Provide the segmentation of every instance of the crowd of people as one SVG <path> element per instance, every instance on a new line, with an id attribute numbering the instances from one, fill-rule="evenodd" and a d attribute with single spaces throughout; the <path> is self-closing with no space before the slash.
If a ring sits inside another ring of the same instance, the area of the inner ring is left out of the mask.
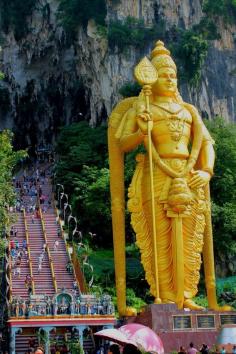
<path id="1" fill-rule="evenodd" d="M 195 348 L 195 347 L 192 341 L 189 345 L 189 347 L 187 350 L 182 346 L 180 346 L 180 348 L 178 352 L 178 354 L 195 354 L 199 353 L 204 354 L 208 354 L 210 353 L 210 349 L 208 345 L 204 343 L 203 343 L 199 349 Z M 222 354 L 227 354 L 227 351 L 226 350 L 224 346 L 222 346 L 220 350 L 215 349 L 215 353 Z M 236 354 L 236 346 L 233 346 L 232 350 L 228 354 Z"/>
<path id="2" fill-rule="evenodd" d="M 144 352 L 141 352 L 138 348 L 131 344 L 126 344 L 121 350 L 121 347 L 117 344 L 113 344 L 109 347 L 108 352 L 108 354 L 141 354 Z M 105 354 L 103 347 L 101 347 L 97 352 L 96 354 Z"/>
<path id="3" fill-rule="evenodd" d="M 26 213 L 31 215 L 31 221 L 34 225 L 36 219 L 40 219 L 39 203 L 43 212 L 45 212 L 51 207 L 51 198 L 47 195 L 43 195 L 43 186 L 45 182 L 51 175 L 51 170 L 45 168 L 39 169 L 38 166 L 23 170 L 23 176 L 21 175 L 13 178 L 13 184 L 17 193 L 17 199 L 15 205 L 11 208 L 10 212 L 18 212 L 25 210 Z M 10 235 L 11 239 L 10 244 L 11 265 L 13 270 L 13 276 L 21 277 L 21 266 L 23 257 L 25 257 L 27 263 L 29 262 L 26 238 L 23 240 L 21 245 L 17 238 L 18 234 L 18 230 L 16 226 L 12 226 L 10 230 Z M 38 259 L 38 273 L 41 273 L 46 248 L 44 248 Z"/>
<path id="4" fill-rule="evenodd" d="M 18 230 L 16 228 L 12 227 L 9 234 L 13 233 L 14 237 L 10 242 L 10 251 L 11 261 L 11 265 L 13 272 L 13 276 L 17 276 L 19 279 L 21 275 L 21 263 L 23 258 L 25 256 L 27 264 L 29 261 L 27 247 L 27 243 L 24 239 L 21 245 L 19 241 L 17 238 L 17 234 Z"/>
<path id="5" fill-rule="evenodd" d="M 23 181 L 21 175 L 19 179 L 15 177 L 13 179 L 14 186 L 16 190 L 18 197 L 13 211 L 20 211 L 25 208 L 26 213 L 30 213 L 36 217 L 37 217 L 39 212 L 39 208 L 37 206 L 37 202 L 41 205 L 43 212 L 46 212 L 49 207 L 51 207 L 51 200 L 48 196 L 43 194 L 43 185 L 48 179 L 51 175 L 51 171 L 46 169 L 41 169 L 32 167 L 31 169 L 27 170 L 25 169 L 23 173 Z"/>
<path id="6" fill-rule="evenodd" d="M 209 353 L 209 349 L 208 345 L 203 343 L 200 349 L 199 350 L 195 348 L 193 343 L 192 341 L 189 345 L 189 348 L 186 350 L 184 346 L 180 346 L 180 348 L 178 352 L 178 354 L 195 354 L 199 352 L 203 354 L 207 354 Z"/>
<path id="7" fill-rule="evenodd" d="M 141 354 L 144 352 L 142 352 L 135 346 L 131 344 L 127 344 L 123 347 L 121 347 L 117 344 L 111 344 L 108 349 L 102 346 L 97 350 L 93 351 L 94 354 Z M 30 353 L 39 354 L 44 354 L 44 350 L 43 346 L 39 347 L 36 345 L 36 341 L 32 336 L 29 340 L 28 344 L 29 348 L 25 354 L 32 354 Z M 50 351 L 51 354 L 69 354 L 71 353 L 69 348 L 70 347 L 65 344 L 60 345 L 56 344 L 51 346 Z M 89 352 L 85 351 L 85 354 Z"/>

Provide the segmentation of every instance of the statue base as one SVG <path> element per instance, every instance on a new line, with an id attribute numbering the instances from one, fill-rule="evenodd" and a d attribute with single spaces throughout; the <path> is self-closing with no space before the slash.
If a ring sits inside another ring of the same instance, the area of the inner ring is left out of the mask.
<path id="1" fill-rule="evenodd" d="M 169 353 L 174 351 L 178 351 L 180 346 L 189 347 L 189 343 L 193 342 L 195 347 L 199 349 L 203 343 L 207 344 L 210 348 L 215 348 L 220 328 L 224 325 L 236 324 L 236 311 L 224 312 L 209 310 L 196 311 L 184 310 L 179 310 L 175 304 L 153 304 L 146 307 L 143 312 L 136 317 L 129 318 L 125 319 L 130 323 L 133 322 L 142 324 L 151 328 L 159 335 L 163 342 L 165 353 Z"/>

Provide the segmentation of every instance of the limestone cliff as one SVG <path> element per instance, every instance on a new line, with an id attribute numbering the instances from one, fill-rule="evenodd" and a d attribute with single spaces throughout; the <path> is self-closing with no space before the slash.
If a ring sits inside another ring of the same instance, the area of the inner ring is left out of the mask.
<path id="1" fill-rule="evenodd" d="M 28 19 L 29 33 L 20 40 L 16 41 L 11 30 L 3 35 L 2 68 L 6 76 L 5 80 L 1 85 L 1 91 L 0 128 L 12 126 L 17 133 L 17 139 L 20 144 L 34 144 L 43 140 L 52 141 L 59 126 L 65 123 L 82 119 L 86 119 L 95 124 L 105 121 L 112 108 L 120 98 L 119 89 L 125 82 L 133 80 L 133 70 L 134 66 L 142 56 L 149 53 L 154 43 L 149 41 L 141 48 L 130 47 L 123 53 L 109 49 L 107 39 L 100 35 L 93 20 L 89 21 L 87 28 L 78 27 L 77 40 L 68 46 L 65 33 L 57 18 L 58 0 L 40 0 L 37 7 Z M 185 83 L 181 85 L 180 90 L 185 100 L 194 103 L 205 117 L 212 117 L 217 114 L 223 115 L 228 120 L 234 120 L 236 107 L 236 52 L 234 39 L 235 27 L 223 24 L 218 20 L 218 29 L 222 39 L 211 41 L 208 53 L 202 72 L 202 80 L 196 89 Z M 187 29 L 198 23 L 203 15 L 200 0 L 123 0 L 117 1 L 107 0 L 107 15 L 106 22 L 109 26 L 110 20 L 121 19 L 130 16 L 144 20 L 147 27 L 164 20 L 167 31 L 175 26 Z"/>

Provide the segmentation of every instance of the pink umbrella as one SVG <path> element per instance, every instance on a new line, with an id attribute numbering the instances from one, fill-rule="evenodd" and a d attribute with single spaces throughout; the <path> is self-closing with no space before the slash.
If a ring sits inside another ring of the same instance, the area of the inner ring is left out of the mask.
<path id="1" fill-rule="evenodd" d="M 100 331 L 94 334 L 106 338 L 114 342 L 118 343 L 122 345 L 128 344 L 132 344 L 141 350 L 152 353 L 160 354 L 164 354 L 164 350 L 163 345 L 161 339 L 157 336 L 155 332 L 148 327 L 144 326 L 140 324 L 133 323 L 131 324 L 125 325 L 117 329 L 107 329 Z"/>
<path id="2" fill-rule="evenodd" d="M 117 329 L 111 328 L 113 329 L 105 329 L 95 333 L 95 335 L 100 336 L 107 339 L 112 341 L 121 345 L 130 344 L 134 344 L 135 346 L 135 343 L 131 343 L 131 341 L 122 333 Z"/>

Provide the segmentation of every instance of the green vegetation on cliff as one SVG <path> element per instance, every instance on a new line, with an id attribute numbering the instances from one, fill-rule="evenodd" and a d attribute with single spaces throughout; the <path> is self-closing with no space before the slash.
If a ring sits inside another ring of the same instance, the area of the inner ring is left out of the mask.
<path id="1" fill-rule="evenodd" d="M 26 36 L 29 31 L 29 27 L 27 19 L 31 15 L 37 4 L 39 0 L 26 0 L 22 1 L 16 0 L 0 0 L 1 22 L 1 26 L 4 31 L 7 32 L 12 29 L 13 29 L 16 40 L 19 40 Z"/>
<path id="2" fill-rule="evenodd" d="M 144 21 L 129 16 L 122 21 L 118 20 L 109 22 L 108 27 L 108 34 L 107 32 L 109 46 L 113 51 L 116 46 L 120 52 L 124 51 L 128 46 L 134 46 L 141 49 L 148 45 L 149 43 L 157 39 L 163 39 L 165 32 L 165 25 L 164 21 L 161 21 L 157 24 L 150 26 L 145 25 Z"/>
<path id="3" fill-rule="evenodd" d="M 236 18 L 236 0 L 205 0 L 202 6 L 203 12 L 203 16 L 199 23 L 186 30 L 180 27 L 174 27 L 167 30 L 164 19 L 159 19 L 151 25 L 145 24 L 143 20 L 135 18 L 129 16 L 121 20 L 105 20 L 107 12 L 105 0 L 60 0 L 60 5 L 58 14 L 61 22 L 68 34 L 69 38 L 76 39 L 76 35 L 79 25 L 86 26 L 89 19 L 94 19 L 97 24 L 98 33 L 103 36 L 107 37 L 109 50 L 113 52 L 117 50 L 120 54 L 126 52 L 129 47 L 134 47 L 142 50 L 158 39 L 163 39 L 169 47 L 173 49 L 173 53 L 174 57 L 179 64 L 181 80 L 189 82 L 191 86 L 197 87 L 201 78 L 201 70 L 208 52 L 209 45 L 211 40 L 219 39 L 220 35 L 217 29 L 218 18 L 223 17 L 227 23 L 232 23 Z"/>
<path id="4" fill-rule="evenodd" d="M 98 25 L 105 25 L 106 9 L 106 5 L 105 0 L 59 0 L 58 17 L 66 31 L 68 35 L 71 39 L 76 39 L 76 34 L 80 25 L 86 27 L 90 19 L 94 19 Z"/>
<path id="5" fill-rule="evenodd" d="M 208 16 L 216 18 L 219 17 L 223 17 L 224 21 L 231 24 L 235 23 L 236 17 L 236 1 L 234 0 L 205 0 L 203 3 L 203 12 Z"/>
<path id="6" fill-rule="evenodd" d="M 125 97 L 129 97 L 138 96 L 140 92 L 141 88 L 141 86 L 136 82 L 126 82 L 124 85 L 123 84 L 119 90 L 119 94 L 125 98 Z"/>
<path id="7" fill-rule="evenodd" d="M 173 50 L 173 55 L 176 59 L 179 72 L 180 79 L 186 81 L 191 85 L 196 87 L 199 83 L 201 76 L 201 72 L 205 59 L 207 55 L 209 45 L 207 41 L 202 34 L 197 34 L 192 30 L 186 30 L 184 31 L 178 31 L 179 38 L 177 43 L 171 43 Z"/>

